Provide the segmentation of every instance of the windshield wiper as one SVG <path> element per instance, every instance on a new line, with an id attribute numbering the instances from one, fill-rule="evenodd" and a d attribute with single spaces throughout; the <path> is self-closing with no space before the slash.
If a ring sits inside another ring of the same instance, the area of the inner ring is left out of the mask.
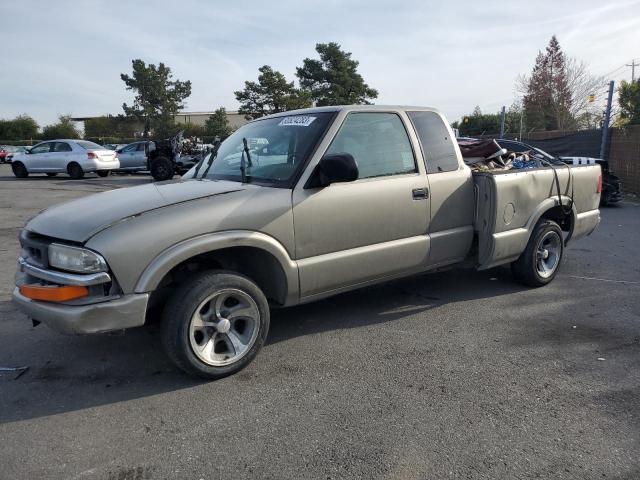
<path id="1" fill-rule="evenodd" d="M 214 147 L 211 153 L 207 166 L 206 170 L 202 173 L 201 179 L 206 176 L 212 164 L 216 157 L 221 144 L 221 140 L 216 140 L 214 143 Z M 197 166 L 194 174 L 194 178 L 196 178 L 199 170 L 204 162 L 204 156 L 202 160 Z"/>
<path id="2" fill-rule="evenodd" d="M 243 137 L 243 148 L 241 156 L 240 163 L 241 179 L 242 183 L 247 183 L 246 167 L 245 162 L 245 153 L 249 167 L 253 166 L 252 165 L 251 156 L 248 148 L 247 139 Z"/>

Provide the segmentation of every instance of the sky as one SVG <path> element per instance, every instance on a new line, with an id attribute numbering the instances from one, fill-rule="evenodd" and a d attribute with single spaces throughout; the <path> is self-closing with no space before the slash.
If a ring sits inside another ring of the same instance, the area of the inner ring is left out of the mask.
<path id="1" fill-rule="evenodd" d="M 223 106 L 232 111 L 238 108 L 233 92 L 243 87 L 245 80 L 256 80 L 259 66 L 270 65 L 295 81 L 295 69 L 305 57 L 316 57 L 315 44 L 336 41 L 360 63 L 359 71 L 370 86 L 380 91 L 376 104 L 399 104 L 438 107 L 452 122 L 479 105 L 484 112 L 494 112 L 514 101 L 516 76 L 531 72 L 537 52 L 543 50 L 554 33 L 566 54 L 586 62 L 592 74 L 604 76 L 605 80 L 631 80 L 631 68 L 623 66 L 635 58 L 640 64 L 640 0 L 603 1 L 581 0 L 502 1 L 482 2 L 467 0 L 450 1 L 306 0 L 260 1 L 194 0 L 152 1 L 90 0 L 64 1 L 0 0 L 0 57 L 3 61 L 0 76 L 0 118 L 10 118 L 25 113 L 34 117 L 41 126 L 55 122 L 59 114 L 86 116 L 122 113 L 122 103 L 133 99 L 120 78 L 120 73 L 131 73 L 131 60 L 139 58 L 148 63 L 165 62 L 177 79 L 192 81 L 192 94 L 186 102 L 186 111 L 208 111 Z M 596 95 L 605 97 L 605 85 Z"/>

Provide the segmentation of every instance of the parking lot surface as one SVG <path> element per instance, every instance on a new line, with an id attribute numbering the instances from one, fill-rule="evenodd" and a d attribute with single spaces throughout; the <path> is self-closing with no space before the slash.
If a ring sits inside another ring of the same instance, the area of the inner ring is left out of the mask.
<path id="1" fill-rule="evenodd" d="M 233 377 L 206 383 L 186 376 L 173 368 L 160 350 L 158 329 L 154 326 L 116 335 L 65 337 L 42 326 L 35 327 L 10 304 L 20 230 L 27 220 L 46 207 L 96 192 L 150 182 L 149 176 L 88 177 L 78 182 L 67 177 L 14 179 L 7 165 L 0 165 L 0 367 L 30 367 L 23 375 L 0 371 L 0 479 L 45 478 L 65 479 L 374 478 L 467 478 L 640 479 L 640 204 L 629 202 L 602 210 L 602 224 L 593 235 L 570 246 L 558 277 L 547 287 L 532 290 L 515 284 L 507 267 L 488 271 L 456 270 L 414 277 L 342 295 L 316 303 L 273 312 L 268 344 L 249 367 Z"/>

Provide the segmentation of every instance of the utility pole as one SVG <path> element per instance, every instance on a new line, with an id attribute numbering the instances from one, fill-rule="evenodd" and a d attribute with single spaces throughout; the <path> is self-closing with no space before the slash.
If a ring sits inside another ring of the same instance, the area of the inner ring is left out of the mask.
<path id="1" fill-rule="evenodd" d="M 636 65 L 640 66 L 640 64 L 636 64 L 635 59 L 633 59 L 631 64 L 626 64 L 626 66 L 631 66 L 632 68 L 632 83 L 635 82 L 635 67 Z"/>
<path id="2" fill-rule="evenodd" d="M 611 112 L 612 103 L 614 87 L 614 81 L 609 81 L 609 87 L 607 104 L 602 126 L 602 133 L 600 155 L 601 160 L 605 160 L 605 156 L 607 149 L 608 137 L 609 123 Z"/>
<path id="3" fill-rule="evenodd" d="M 523 123 L 523 115 L 524 111 L 522 107 L 520 115 L 520 121 L 519 136 L 518 140 L 522 141 Z"/>
<path id="4" fill-rule="evenodd" d="M 505 106 L 502 106 L 501 115 L 500 137 L 502 139 L 504 135 L 505 119 Z"/>

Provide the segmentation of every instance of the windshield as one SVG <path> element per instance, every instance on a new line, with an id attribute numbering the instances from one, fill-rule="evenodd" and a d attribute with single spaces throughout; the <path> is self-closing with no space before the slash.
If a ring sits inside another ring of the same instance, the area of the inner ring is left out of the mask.
<path id="1" fill-rule="evenodd" d="M 200 169 L 199 177 L 206 173 L 206 179 L 216 179 L 242 181 L 241 163 L 245 166 L 246 181 L 278 187 L 288 187 L 311 153 L 327 127 L 333 113 L 313 113 L 313 114 L 284 116 L 255 121 L 240 128 L 221 144 L 216 158 L 207 173 L 207 158 Z M 245 151 L 244 142 L 246 138 L 248 156 Z"/>
<path id="2" fill-rule="evenodd" d="M 93 150 L 97 149 L 99 150 L 103 150 L 106 148 L 95 143 L 89 141 L 80 140 L 75 142 L 82 147 L 87 150 Z"/>

